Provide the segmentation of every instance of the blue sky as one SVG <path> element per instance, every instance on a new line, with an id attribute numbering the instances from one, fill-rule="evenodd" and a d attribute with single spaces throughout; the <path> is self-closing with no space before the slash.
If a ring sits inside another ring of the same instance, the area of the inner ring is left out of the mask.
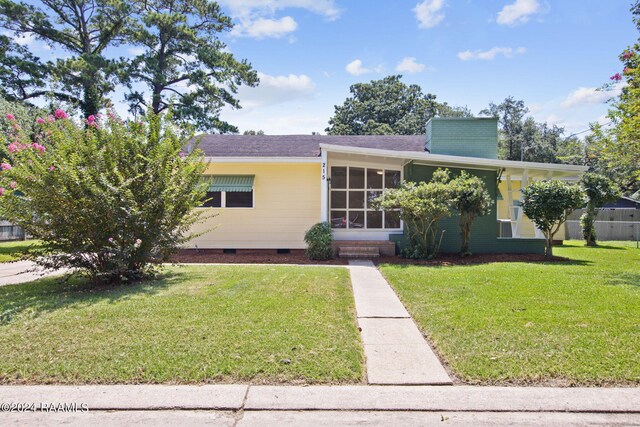
<path id="1" fill-rule="evenodd" d="M 414 83 L 452 105 L 466 105 L 475 115 L 490 102 L 499 102 L 510 95 L 525 101 L 535 119 L 565 127 L 569 133 L 585 130 L 592 121 L 606 122 L 607 94 L 595 90 L 621 69 L 618 54 L 639 37 L 629 14 L 630 1 L 622 0 L 434 0 L 416 1 L 328 0 L 221 0 L 223 11 L 233 18 L 236 27 L 221 37 L 238 59 L 246 58 L 260 74 L 262 83 L 258 88 L 241 88 L 238 96 L 244 108 L 240 110 L 223 109 L 222 118 L 238 126 L 240 130 L 261 129 L 270 134 L 286 134 L 324 132 L 336 104 L 341 104 L 348 95 L 350 84 L 382 78 L 390 74 L 403 74 L 405 83 Z M 126 107 L 118 106 L 118 111 L 126 112 Z"/>

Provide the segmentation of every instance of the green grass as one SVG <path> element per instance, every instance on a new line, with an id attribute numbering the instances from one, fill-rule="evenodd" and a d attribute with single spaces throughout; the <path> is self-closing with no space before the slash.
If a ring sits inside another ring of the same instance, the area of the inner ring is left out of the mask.
<path id="1" fill-rule="evenodd" d="M 20 258 L 23 254 L 23 253 L 29 249 L 33 249 L 38 247 L 38 240 L 28 240 L 26 241 L 14 241 L 0 242 L 0 263 L 8 262 L 16 260 Z"/>
<path id="2" fill-rule="evenodd" d="M 577 385 L 640 384 L 640 250 L 636 249 L 635 242 L 603 242 L 599 248 L 584 247 L 582 243 L 573 241 L 562 247 L 554 248 L 554 255 L 570 258 L 570 262 L 530 263 L 496 263 L 480 265 L 437 267 L 382 265 L 380 269 L 395 289 L 423 332 L 431 341 L 459 379 L 469 383 L 537 383 L 559 385 Z"/>
<path id="3" fill-rule="evenodd" d="M 358 383 L 364 379 L 364 358 L 356 323 L 348 271 L 342 268 L 263 266 L 192 266 L 171 268 L 158 280 L 132 285 L 94 290 L 78 278 L 64 284 L 52 278 L 21 285 L 0 287 L 0 383 L 196 383 L 219 382 L 291 383 Z"/>

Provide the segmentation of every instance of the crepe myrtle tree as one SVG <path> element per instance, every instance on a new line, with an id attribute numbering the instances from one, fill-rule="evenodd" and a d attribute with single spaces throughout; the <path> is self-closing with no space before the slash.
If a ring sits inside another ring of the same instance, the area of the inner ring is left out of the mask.
<path id="1" fill-rule="evenodd" d="M 521 190 L 522 198 L 522 209 L 525 215 L 532 220 L 537 227 L 541 230 L 545 237 L 546 241 L 545 257 L 550 259 L 553 255 L 552 252 L 552 244 L 553 238 L 567 218 L 574 210 L 583 206 L 585 196 L 583 191 L 577 184 L 570 184 L 556 180 L 547 180 L 545 181 L 535 181 Z"/>
<path id="2" fill-rule="evenodd" d="M 403 181 L 398 188 L 386 190 L 382 195 L 373 200 L 373 206 L 380 209 L 387 210 L 399 209 L 401 219 L 404 221 L 409 239 L 409 247 L 403 251 L 403 255 L 408 258 L 429 259 L 435 258 L 438 253 L 442 236 L 439 227 L 440 220 L 451 215 L 451 202 L 454 196 L 450 183 L 451 179 L 448 169 L 437 169 L 429 182 L 416 183 Z"/>
<path id="3" fill-rule="evenodd" d="M 580 184 L 584 190 L 587 200 L 586 207 L 583 214 L 580 219 L 583 235 L 587 246 L 597 246 L 596 239 L 595 222 L 598 210 L 607 203 L 617 200 L 620 196 L 620 191 L 616 184 L 605 176 L 594 173 L 585 173 L 581 179 Z"/>
<path id="4" fill-rule="evenodd" d="M 490 211 L 493 205 L 493 201 L 490 194 L 487 189 L 485 183 L 481 178 L 462 171 L 460 175 L 451 181 L 453 196 L 453 207 L 459 214 L 460 219 L 459 222 L 460 226 L 461 244 L 460 255 L 464 257 L 471 255 L 469 248 L 469 241 L 471 233 L 471 228 L 477 216 L 487 215 Z"/>
<path id="5" fill-rule="evenodd" d="M 11 131 L 1 135 L 7 145 L 8 157 L 0 165 L 0 216 L 22 227 L 27 233 L 42 241 L 42 250 L 34 260 L 42 266 L 49 268 L 70 267 L 88 276 L 95 282 L 111 283 L 142 278 L 153 274 L 176 248 L 190 238 L 189 229 L 201 216 L 195 209 L 206 192 L 200 179 L 204 166 L 201 150 L 195 149 L 188 153 L 181 152 L 185 142 L 179 138 L 169 116 L 162 117 L 149 113 L 142 122 L 124 122 L 112 113 L 104 117 L 90 116 L 82 122 L 77 123 L 69 119 L 64 111 L 56 110 L 54 115 L 38 118 L 36 137 L 29 137 L 11 114 L 5 118 L 11 125 Z"/>

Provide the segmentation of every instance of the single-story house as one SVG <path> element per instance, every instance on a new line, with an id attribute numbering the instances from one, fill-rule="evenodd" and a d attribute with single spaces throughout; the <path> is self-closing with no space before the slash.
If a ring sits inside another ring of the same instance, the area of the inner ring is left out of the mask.
<path id="1" fill-rule="evenodd" d="M 383 253 L 394 252 L 396 242 L 403 243 L 403 226 L 397 212 L 381 212 L 370 207 L 368 201 L 385 190 L 397 186 L 402 180 L 415 181 L 428 180 L 436 168 L 448 168 L 452 173 L 465 170 L 484 179 L 490 193 L 496 202 L 490 214 L 477 219 L 473 225 L 470 246 L 471 251 L 476 253 L 517 252 L 543 253 L 544 245 L 541 234 L 520 211 L 520 186 L 533 180 L 546 179 L 578 180 L 586 168 L 580 166 L 499 160 L 497 154 L 498 141 L 497 120 L 493 118 L 439 118 L 428 121 L 426 135 L 406 136 L 250 135 L 203 135 L 198 146 L 204 151 L 207 164 L 205 179 L 209 182 L 209 201 L 202 209 L 213 209 L 218 215 L 195 227 L 196 232 L 214 228 L 191 241 L 188 248 L 237 250 L 250 249 L 268 249 L 283 252 L 305 248 L 304 233 L 314 224 L 321 221 L 330 221 L 337 247 L 365 246 L 378 248 Z M 440 224 L 445 232 L 441 248 L 443 252 L 456 252 L 460 245 L 458 218 L 450 217 Z"/>

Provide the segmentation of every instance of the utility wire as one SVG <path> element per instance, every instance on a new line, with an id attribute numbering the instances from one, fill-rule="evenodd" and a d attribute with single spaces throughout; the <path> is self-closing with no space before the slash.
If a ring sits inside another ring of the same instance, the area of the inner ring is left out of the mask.
<path id="1" fill-rule="evenodd" d="M 574 133 L 568 136 L 567 138 L 572 138 L 570 137 L 576 136 L 583 133 L 591 131 L 591 129 L 587 129 L 576 133 Z M 610 121 L 606 123 L 601 125 L 602 127 L 607 126 L 613 123 L 613 121 Z"/>

